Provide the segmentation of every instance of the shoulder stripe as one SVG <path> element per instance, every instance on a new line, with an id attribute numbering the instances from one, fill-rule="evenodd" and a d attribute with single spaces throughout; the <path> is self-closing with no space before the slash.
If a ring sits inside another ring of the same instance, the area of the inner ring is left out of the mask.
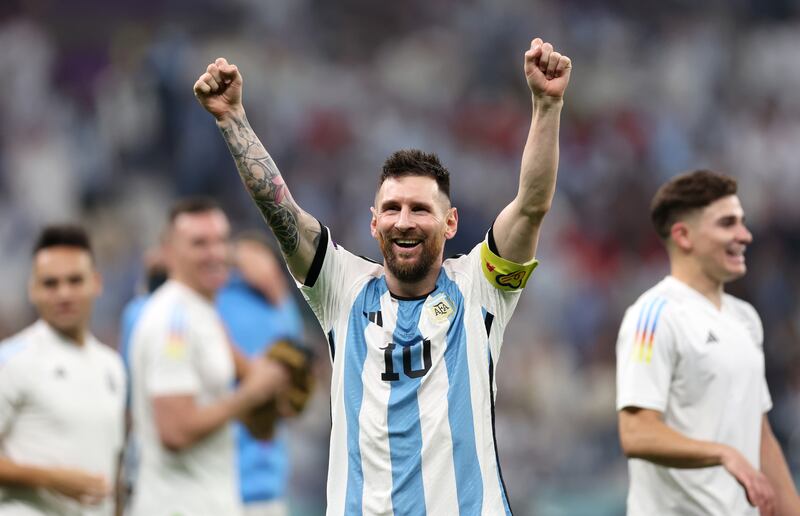
<path id="1" fill-rule="evenodd" d="M 304 285 L 309 288 L 313 287 L 321 271 L 325 255 L 327 251 L 327 246 L 329 238 L 328 234 L 329 230 L 321 222 L 317 221 L 320 227 L 320 236 L 316 251 L 308 272 L 305 279 Z"/>
<path id="2" fill-rule="evenodd" d="M 637 323 L 636 332 L 634 338 L 635 340 L 633 349 L 634 361 L 650 363 L 652 356 L 654 338 L 661 312 L 668 301 L 663 298 L 657 297 L 647 302 L 642 306 Z"/>

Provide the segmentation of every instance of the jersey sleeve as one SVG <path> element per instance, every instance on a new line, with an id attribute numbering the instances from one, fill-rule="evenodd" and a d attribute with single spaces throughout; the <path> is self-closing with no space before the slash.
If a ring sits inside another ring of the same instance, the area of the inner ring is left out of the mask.
<path id="1" fill-rule="evenodd" d="M 382 269 L 381 265 L 361 257 L 357 257 L 331 240 L 329 229 L 321 224 L 321 235 L 317 250 L 308 274 L 304 282 L 296 282 L 308 304 L 318 319 L 324 331 L 328 332 L 336 321 L 340 310 L 350 310 L 348 300 L 352 297 L 352 293 L 365 277 L 379 275 Z"/>
<path id="2" fill-rule="evenodd" d="M 667 299 L 660 297 L 654 297 L 637 303 L 626 312 L 620 329 L 616 346 L 617 364 L 617 411 L 630 406 L 661 411 L 666 409 L 669 395 L 671 379 L 678 355 L 676 336 L 670 321 L 670 313 Z"/>
<path id="3" fill-rule="evenodd" d="M 197 393 L 200 389 L 200 380 L 192 359 L 193 351 L 192 347 L 193 339 L 192 329 L 187 317 L 186 307 L 177 304 L 166 317 L 161 317 L 156 325 L 149 329 L 145 338 L 152 339 L 148 344 L 148 352 L 145 377 L 147 392 L 150 396 L 192 394 Z"/>
<path id="4" fill-rule="evenodd" d="M 468 257 L 473 278 L 474 288 L 478 295 L 481 306 L 496 320 L 505 326 L 512 314 L 520 295 L 532 273 L 539 263 L 536 259 L 522 264 L 513 262 L 500 257 L 494 241 L 492 228 L 487 233 L 485 240 L 477 245 L 470 253 Z"/>
<path id="5" fill-rule="evenodd" d="M 26 375 L 21 374 L 20 354 L 27 343 L 22 340 L 12 340 L 0 343 L 0 442 L 10 430 L 24 396 Z"/>

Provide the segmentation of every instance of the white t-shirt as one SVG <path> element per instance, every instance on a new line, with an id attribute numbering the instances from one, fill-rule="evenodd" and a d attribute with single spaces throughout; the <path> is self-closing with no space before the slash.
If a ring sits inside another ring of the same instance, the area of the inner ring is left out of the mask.
<path id="1" fill-rule="evenodd" d="M 117 353 L 90 336 L 82 346 L 66 339 L 41 320 L 0 344 L 0 454 L 21 465 L 75 468 L 93 474 L 104 475 L 110 486 L 114 485 L 124 437 L 125 381 L 124 367 Z M 0 515 L 26 516 L 31 515 L 113 515 L 113 496 L 98 506 L 88 507 L 48 490 L 6 487 L 0 489 Z"/>
<path id="2" fill-rule="evenodd" d="M 764 374 L 763 332 L 759 316 L 750 304 L 724 293 L 720 310 L 698 292 L 673 277 L 667 277 L 640 297 L 627 311 L 622 323 L 617 344 L 617 409 L 636 407 L 661 411 L 667 425 L 690 438 L 727 444 L 740 451 L 753 467 L 759 468 L 762 417 L 772 406 Z M 757 516 L 757 510 L 747 503 L 744 488 L 721 466 L 693 469 L 666 468 L 644 460 L 629 459 L 630 484 L 628 507 L 628 516 L 679 515 Z"/>
<path id="3" fill-rule="evenodd" d="M 445 260 L 433 293 L 413 299 L 394 298 L 388 290 L 382 266 L 352 254 L 333 243 L 324 227 L 320 245 L 302 291 L 328 337 L 333 366 L 331 391 L 332 423 L 327 493 L 329 515 L 356 514 L 382 515 L 426 513 L 436 515 L 477 514 L 493 515 L 510 514 L 496 451 L 494 430 L 495 368 L 502 344 L 502 336 L 532 267 L 509 264 L 489 251 L 487 242 L 479 244 L 467 255 Z"/>
<path id="4" fill-rule="evenodd" d="M 200 516 L 239 515 L 241 510 L 239 499 L 232 427 L 227 424 L 186 450 L 172 453 L 162 445 L 156 429 L 151 398 L 169 395 L 192 395 L 199 406 L 210 404 L 229 393 L 234 379 L 234 365 L 225 330 L 213 304 L 189 288 L 175 281 L 169 281 L 153 293 L 134 329 L 131 344 L 131 370 L 134 431 L 139 446 L 140 460 L 131 513 L 135 516 Z"/>

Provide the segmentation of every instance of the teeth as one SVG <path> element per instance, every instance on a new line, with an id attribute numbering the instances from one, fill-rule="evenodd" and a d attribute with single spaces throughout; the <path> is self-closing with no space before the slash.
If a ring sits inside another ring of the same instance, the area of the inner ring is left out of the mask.
<path id="1" fill-rule="evenodd" d="M 402 244 L 408 244 L 413 245 L 418 243 L 420 241 L 414 240 L 396 240 L 397 243 Z"/>

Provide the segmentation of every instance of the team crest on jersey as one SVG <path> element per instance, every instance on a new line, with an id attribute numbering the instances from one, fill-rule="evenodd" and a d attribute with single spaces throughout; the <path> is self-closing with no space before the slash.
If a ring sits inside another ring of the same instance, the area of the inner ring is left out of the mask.
<path id="1" fill-rule="evenodd" d="M 432 321 L 439 323 L 443 322 L 449 319 L 454 312 L 454 306 L 448 295 L 441 293 L 427 301 L 427 312 Z"/>

